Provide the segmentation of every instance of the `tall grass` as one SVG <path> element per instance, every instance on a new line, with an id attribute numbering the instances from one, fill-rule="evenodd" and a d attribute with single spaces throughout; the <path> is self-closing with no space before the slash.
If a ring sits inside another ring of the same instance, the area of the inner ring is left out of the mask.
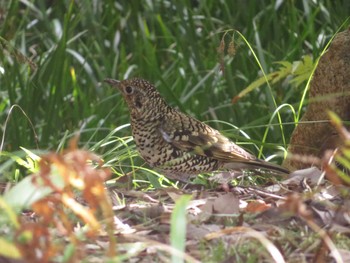
<path id="1" fill-rule="evenodd" d="M 247 39 L 254 50 L 265 72 L 272 72 L 276 67 L 273 62 L 286 60 L 291 61 L 300 60 L 303 55 L 312 54 L 316 59 L 327 41 L 347 17 L 350 5 L 349 1 L 216 1 L 212 0 L 204 1 L 86 1 L 22 1 L 2 1 L 3 19 L 0 24 L 1 48 L 1 67 L 5 73 L 0 74 L 0 117 L 3 134 L 6 128 L 3 151 L 17 151 L 19 147 L 36 148 L 36 139 L 32 127 L 38 136 L 37 140 L 39 149 L 56 149 L 63 146 L 66 140 L 78 131 L 81 135 L 80 145 L 90 148 L 102 141 L 115 128 L 129 122 L 126 108 L 119 94 L 100 82 L 107 77 L 122 79 L 138 75 L 155 83 L 170 104 L 204 121 L 216 119 L 232 124 L 244 130 L 253 141 L 262 141 L 266 127 L 277 108 L 271 101 L 271 93 L 266 86 L 252 92 L 234 105 L 230 100 L 259 76 L 261 71 L 248 47 L 238 35 L 234 35 L 236 53 L 235 58 L 224 56 L 224 72 L 220 71 L 218 49 L 223 33 L 229 29 L 236 29 Z M 302 88 L 295 88 L 286 81 L 273 86 L 272 93 L 278 105 L 285 103 L 297 106 L 303 92 Z M 272 125 L 265 141 L 278 145 L 283 144 L 281 130 Z M 210 122 L 214 127 L 224 131 L 228 136 L 235 137 L 240 132 L 221 122 Z M 294 117 L 291 110 L 281 110 L 282 122 L 294 122 Z M 283 133 L 287 139 L 295 125 L 284 125 Z M 10 106 L 18 104 L 31 121 L 34 128 L 20 109 L 9 112 Z M 107 147 L 94 147 L 101 155 L 111 150 Z M 121 138 L 130 134 L 130 130 L 126 128 L 118 131 Z M 276 147 L 264 149 L 266 154 L 276 152 Z M 5 128 L 4 123 L 9 114 L 11 115 Z M 30 66 L 29 60 L 36 64 L 36 68 Z M 19 52 L 27 57 L 27 61 L 22 59 Z M 279 124 L 276 118 L 271 124 Z"/>

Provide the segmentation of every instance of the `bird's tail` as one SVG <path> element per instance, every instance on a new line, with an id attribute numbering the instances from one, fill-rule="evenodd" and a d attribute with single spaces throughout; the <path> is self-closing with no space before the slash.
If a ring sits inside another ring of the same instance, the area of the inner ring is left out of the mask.
<path id="1" fill-rule="evenodd" d="M 244 162 L 245 161 L 236 162 L 238 163 L 233 162 L 227 163 L 223 165 L 224 170 L 225 169 L 232 170 L 243 170 L 245 169 L 249 170 L 253 170 L 262 169 L 267 171 L 271 171 L 275 173 L 290 174 L 289 170 L 279 165 L 271 163 L 258 159 L 254 160 L 252 160 Z"/>

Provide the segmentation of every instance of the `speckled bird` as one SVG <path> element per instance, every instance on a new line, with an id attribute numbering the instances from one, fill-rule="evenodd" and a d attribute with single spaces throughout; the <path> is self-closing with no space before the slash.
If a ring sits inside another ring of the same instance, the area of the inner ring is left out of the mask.
<path id="1" fill-rule="evenodd" d="M 202 173 L 220 170 L 238 170 L 247 169 L 251 170 L 260 169 L 271 170 L 278 173 L 289 173 L 287 170 L 280 166 L 266 162 L 257 158 L 240 147 L 216 130 L 204 123 L 169 106 L 156 89 L 154 85 L 143 79 L 135 78 L 121 81 L 106 78 L 105 82 L 117 88 L 122 94 L 126 102 L 129 109 L 133 136 L 138 150 L 142 158 L 151 166 L 159 170 L 169 177 L 175 179 L 186 182 L 192 176 Z"/>

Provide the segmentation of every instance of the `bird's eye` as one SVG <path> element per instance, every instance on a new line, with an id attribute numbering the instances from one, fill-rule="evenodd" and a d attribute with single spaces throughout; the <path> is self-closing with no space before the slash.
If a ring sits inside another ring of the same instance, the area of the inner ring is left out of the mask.
<path id="1" fill-rule="evenodd" d="M 134 90 L 132 86 L 126 86 L 125 89 L 124 88 L 126 94 L 132 94 Z"/>

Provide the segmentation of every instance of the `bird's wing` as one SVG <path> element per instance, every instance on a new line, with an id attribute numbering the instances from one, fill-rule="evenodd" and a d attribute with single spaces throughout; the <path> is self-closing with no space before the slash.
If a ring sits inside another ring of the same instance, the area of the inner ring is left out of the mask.
<path id="1" fill-rule="evenodd" d="M 234 143 L 218 131 L 203 123 L 182 113 L 176 112 L 174 116 L 164 118 L 161 123 L 159 130 L 164 140 L 180 150 L 199 155 L 211 157 L 223 161 L 240 162 L 245 161 L 256 160 L 256 157 L 252 155 Z"/>

